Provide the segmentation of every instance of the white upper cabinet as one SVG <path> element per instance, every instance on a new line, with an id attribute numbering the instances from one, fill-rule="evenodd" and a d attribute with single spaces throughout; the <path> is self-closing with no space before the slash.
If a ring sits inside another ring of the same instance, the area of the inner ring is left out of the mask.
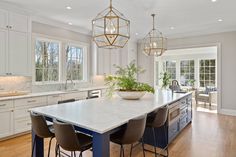
<path id="1" fill-rule="evenodd" d="M 5 75 L 6 71 L 6 60 L 7 56 L 6 58 L 7 47 L 8 35 L 8 31 L 6 30 L 0 29 L 0 75 Z"/>
<path id="2" fill-rule="evenodd" d="M 29 61 L 28 54 L 28 37 L 26 33 L 11 31 L 9 31 L 9 49 L 8 53 L 9 57 L 8 70 L 8 72 L 14 75 L 19 75 L 28 76 L 28 59 Z"/>
<path id="3" fill-rule="evenodd" d="M 8 12 L 4 10 L 0 10 L 0 28 L 3 29 L 7 29 L 8 23 Z"/>
<path id="4" fill-rule="evenodd" d="M 28 17 L 24 15 L 19 14 L 10 12 L 9 15 L 8 22 L 9 20 L 8 25 L 10 29 L 11 30 L 23 32 L 28 32 Z"/>
<path id="5" fill-rule="evenodd" d="M 27 76 L 31 76 L 30 61 L 31 60 L 29 51 L 30 49 L 30 33 L 31 29 L 29 27 L 29 20 L 28 16 L 16 13 L 0 10 L 0 75 L 12 75 Z"/>

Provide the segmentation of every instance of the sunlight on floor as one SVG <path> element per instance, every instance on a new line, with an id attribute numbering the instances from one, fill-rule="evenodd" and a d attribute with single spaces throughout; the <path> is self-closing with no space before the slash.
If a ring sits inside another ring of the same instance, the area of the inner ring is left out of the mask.
<path id="1" fill-rule="evenodd" d="M 207 104 L 200 102 L 196 105 L 195 100 L 193 100 L 193 105 L 194 109 L 198 112 L 202 112 L 213 113 L 217 113 L 217 104 L 212 104 L 211 106 L 208 104 Z"/>

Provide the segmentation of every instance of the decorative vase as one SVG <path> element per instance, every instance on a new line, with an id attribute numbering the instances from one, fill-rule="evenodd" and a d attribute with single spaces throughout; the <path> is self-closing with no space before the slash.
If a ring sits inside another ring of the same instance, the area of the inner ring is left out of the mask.
<path id="1" fill-rule="evenodd" d="M 144 96 L 146 93 L 146 91 L 117 91 L 117 94 L 122 98 L 128 100 L 137 100 Z"/>

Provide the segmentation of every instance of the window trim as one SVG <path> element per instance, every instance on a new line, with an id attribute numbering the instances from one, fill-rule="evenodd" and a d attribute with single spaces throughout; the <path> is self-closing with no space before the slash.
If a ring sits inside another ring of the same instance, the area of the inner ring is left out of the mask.
<path id="1" fill-rule="evenodd" d="M 67 42 L 66 44 L 65 42 L 64 49 L 65 50 L 67 46 L 72 46 L 81 48 L 83 51 L 83 65 L 84 63 L 83 68 L 83 80 L 73 80 L 73 82 L 78 83 L 83 82 L 87 82 L 88 80 L 88 46 L 84 44 L 82 44 L 78 42 L 77 43 L 73 42 Z M 63 67 L 65 67 L 64 70 L 64 76 L 66 82 L 67 75 L 66 66 Z M 66 59 L 66 56 L 63 57 L 65 57 L 64 62 L 65 60 L 65 65 L 67 61 Z"/>
<path id="2" fill-rule="evenodd" d="M 196 65 L 197 67 L 195 60 L 196 59 L 180 59 L 179 62 L 179 76 L 180 78 L 178 79 L 181 79 L 181 62 L 184 61 L 194 61 L 194 74 L 193 72 L 194 76 L 194 80 L 196 81 Z M 192 87 L 190 86 L 185 86 L 181 85 L 183 87 Z M 181 81 L 179 80 L 180 85 L 181 84 Z M 189 73 L 190 75 L 192 74 L 190 73 Z M 188 80 L 190 80 L 189 78 Z M 190 67 L 190 66 L 189 65 L 189 67 Z"/>
<path id="3" fill-rule="evenodd" d="M 37 85 L 50 84 L 59 84 L 61 81 L 61 73 L 62 73 L 61 69 L 62 65 L 61 67 L 61 62 L 62 58 L 61 58 L 62 42 L 60 40 L 56 40 L 51 38 L 43 37 L 35 37 L 33 41 L 33 52 L 32 50 L 33 54 L 32 57 L 33 63 L 33 67 L 32 65 L 33 69 L 32 78 L 33 84 Z M 36 81 L 36 77 L 35 75 L 36 71 L 35 62 L 35 42 L 38 40 L 46 42 L 55 42 L 59 44 L 59 63 L 58 72 L 59 76 L 58 77 L 58 81 L 40 81 L 42 82 Z"/>
<path id="4" fill-rule="evenodd" d="M 84 51 L 86 55 L 86 59 L 84 72 L 84 80 L 78 81 L 74 81 L 74 83 L 87 83 L 89 82 L 89 78 L 90 70 L 89 72 L 90 60 L 89 61 L 90 53 L 89 55 L 90 47 L 90 43 L 72 40 L 70 39 L 66 39 L 59 37 L 51 36 L 38 33 L 32 33 L 32 44 L 31 48 L 32 54 L 31 59 L 32 57 L 32 85 L 37 85 L 58 84 L 62 84 L 66 82 L 66 76 L 65 65 L 66 61 L 65 54 L 63 51 L 65 47 L 69 42 L 71 46 L 72 45 L 76 45 L 84 48 Z M 59 81 L 55 82 L 36 82 L 35 79 L 35 45 L 36 39 L 49 39 L 49 41 L 53 41 L 60 42 L 60 45 L 59 50 L 60 48 L 59 57 Z"/>
<path id="5" fill-rule="evenodd" d="M 203 60 L 215 60 L 215 67 L 214 65 L 215 69 L 215 83 L 214 87 L 218 88 L 217 87 L 217 59 L 215 58 L 199 58 L 198 61 L 199 66 L 198 69 L 198 79 L 199 77 L 198 82 L 198 88 L 203 88 L 203 89 L 207 87 L 205 86 L 206 87 L 202 87 L 200 84 L 200 73 L 201 75 L 200 70 L 200 66 L 201 68 L 200 61 Z M 204 80 L 205 82 L 205 79 Z"/>

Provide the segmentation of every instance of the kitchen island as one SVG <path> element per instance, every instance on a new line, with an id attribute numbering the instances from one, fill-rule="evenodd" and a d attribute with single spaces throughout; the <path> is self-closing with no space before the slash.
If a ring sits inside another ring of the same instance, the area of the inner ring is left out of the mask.
<path id="1" fill-rule="evenodd" d="M 112 98 L 103 98 L 86 100 L 82 100 L 75 102 L 64 104 L 48 106 L 30 109 L 30 111 L 39 114 L 43 115 L 49 120 L 56 119 L 74 125 L 76 130 L 89 134 L 93 137 L 93 157 L 110 157 L 109 150 L 109 138 L 111 134 L 118 130 L 121 126 L 125 124 L 131 119 L 136 118 L 145 114 L 148 114 L 161 107 L 168 105 L 171 107 L 173 104 L 177 104 L 187 97 L 191 97 L 191 93 L 172 93 L 171 91 L 167 91 L 157 90 L 155 94 L 146 94 L 142 99 L 138 100 L 124 100 L 117 96 L 115 96 Z M 33 138 L 36 137 L 36 145 L 34 153 L 34 157 L 43 157 L 43 140 L 35 135 L 33 131 L 32 132 Z M 179 120 L 180 117 L 180 105 L 176 105 L 179 106 L 179 110 L 174 112 L 172 117 Z M 177 114 L 179 113 L 177 116 L 173 116 Z"/>

